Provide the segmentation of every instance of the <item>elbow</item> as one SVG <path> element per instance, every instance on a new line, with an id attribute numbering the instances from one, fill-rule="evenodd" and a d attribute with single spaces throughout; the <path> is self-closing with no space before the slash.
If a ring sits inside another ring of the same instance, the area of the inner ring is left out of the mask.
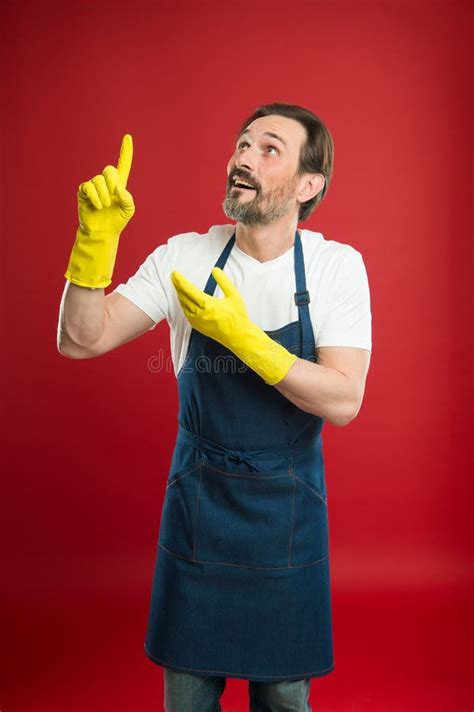
<path id="1" fill-rule="evenodd" d="M 57 350 L 60 355 L 66 358 L 77 360 L 80 359 L 85 359 L 92 358 L 97 355 L 89 350 L 83 347 L 76 345 L 68 340 L 61 340 L 57 339 Z"/>
<path id="2" fill-rule="evenodd" d="M 57 337 L 56 344 L 57 351 L 61 356 L 68 357 L 67 348 L 67 346 L 65 342 L 58 338 Z"/>
<path id="3" fill-rule="evenodd" d="M 74 354 L 69 350 L 65 344 L 58 342 L 57 343 L 57 350 L 60 355 L 66 358 L 75 358 Z"/>
<path id="4" fill-rule="evenodd" d="M 61 322 L 59 322 L 58 325 L 56 337 L 56 346 L 57 350 L 60 355 L 65 357 L 72 358 L 71 351 L 71 342 L 62 326 Z"/>
<path id="5" fill-rule="evenodd" d="M 356 418 L 358 414 L 360 409 L 361 403 L 350 402 L 345 404 L 344 407 L 339 408 L 336 412 L 331 413 L 331 416 L 326 418 L 330 423 L 338 427 L 342 427 L 347 425 L 351 422 Z"/>
<path id="6" fill-rule="evenodd" d="M 71 350 L 71 342 L 60 328 L 58 329 L 56 340 L 56 345 L 58 353 L 62 356 L 69 358 L 73 358 Z"/>
<path id="7" fill-rule="evenodd" d="M 345 426 L 352 422 L 357 416 L 361 408 L 364 395 L 364 387 L 354 392 L 339 409 L 339 410 L 336 414 L 335 419 L 332 421 L 334 425 L 341 427 Z"/>

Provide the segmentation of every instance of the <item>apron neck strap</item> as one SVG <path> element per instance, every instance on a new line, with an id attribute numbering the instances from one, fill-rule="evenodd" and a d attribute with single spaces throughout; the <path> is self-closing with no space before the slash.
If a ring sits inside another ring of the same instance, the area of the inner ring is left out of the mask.
<path id="1" fill-rule="evenodd" d="M 235 231 L 228 241 L 214 266 L 219 268 L 223 270 L 224 267 L 230 253 L 236 238 Z M 210 274 L 204 290 L 205 293 L 211 296 L 214 294 L 217 284 L 216 280 L 212 274 Z"/>
<path id="2" fill-rule="evenodd" d="M 298 308 L 302 334 L 302 354 L 301 358 L 308 360 L 315 361 L 315 343 L 308 305 L 310 301 L 310 295 L 306 288 L 304 257 L 301 239 L 297 229 L 295 232 L 294 255 L 296 291 L 294 294 L 295 303 Z"/>

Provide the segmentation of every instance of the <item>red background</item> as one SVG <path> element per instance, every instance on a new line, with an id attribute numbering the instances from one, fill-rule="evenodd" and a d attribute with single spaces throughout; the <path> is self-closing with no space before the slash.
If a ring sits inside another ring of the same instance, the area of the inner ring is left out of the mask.
<path id="1" fill-rule="evenodd" d="M 472 174 L 472 104 L 470 100 L 471 2 L 422 1 L 200 3 L 187 2 L 9 2 L 3 5 L 2 269 L 4 417 L 2 509 L 2 645 L 0 710 L 154 712 L 162 709 L 162 669 L 146 658 L 143 648 L 153 566 L 166 478 L 178 421 L 174 372 L 149 370 L 149 359 L 170 351 L 166 321 L 150 333 L 102 357 L 82 362 L 61 357 L 56 348 L 57 319 L 66 266 L 77 225 L 76 186 L 117 160 L 122 134 L 133 134 L 135 151 L 128 187 L 136 200 L 136 215 L 122 236 L 112 289 L 133 274 L 149 252 L 172 235 L 228 222 L 222 211 L 227 164 L 238 125 L 258 104 L 280 101 L 308 106 L 327 123 L 336 144 L 332 185 L 323 203 L 301 227 L 321 231 L 327 238 L 351 244 L 364 256 L 371 288 L 374 346 L 363 407 L 356 420 L 343 429 L 325 425 L 325 451 L 330 514 L 336 668 L 328 677 L 313 679 L 311 701 L 317 712 L 460 712 L 473 707 L 468 684 L 470 531 L 469 473 L 472 328 L 469 311 Z M 229 679 L 222 701 L 224 712 L 247 711 L 247 681 Z"/>

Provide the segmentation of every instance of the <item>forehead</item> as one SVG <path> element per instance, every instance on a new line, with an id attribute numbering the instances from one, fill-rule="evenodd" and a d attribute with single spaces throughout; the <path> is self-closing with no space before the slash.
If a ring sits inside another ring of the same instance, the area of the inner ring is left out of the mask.
<path id="1" fill-rule="evenodd" d="M 245 128 L 243 133 L 248 131 L 250 135 L 254 136 L 257 138 L 262 134 L 268 132 L 276 134 L 284 140 L 289 148 L 300 148 L 303 142 L 306 138 L 306 131 L 303 125 L 294 119 L 277 115 L 271 115 L 269 116 L 259 117 L 252 122 Z"/>

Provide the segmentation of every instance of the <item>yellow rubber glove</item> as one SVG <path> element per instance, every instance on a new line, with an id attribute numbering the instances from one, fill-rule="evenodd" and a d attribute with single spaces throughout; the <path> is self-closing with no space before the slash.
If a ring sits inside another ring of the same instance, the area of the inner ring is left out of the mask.
<path id="1" fill-rule="evenodd" d="M 274 385 L 284 378 L 290 368 L 298 358 L 283 346 L 269 337 L 263 330 L 250 320 L 242 297 L 233 283 L 220 268 L 214 267 L 212 274 L 224 293 L 224 298 L 213 297 L 200 290 L 180 273 L 176 271 L 172 271 L 171 278 L 185 315 L 194 329 L 217 341 L 233 352 L 269 385 Z"/>
<path id="2" fill-rule="evenodd" d="M 108 164 L 101 173 L 86 182 L 80 183 L 77 195 L 79 220 L 79 225 L 65 276 L 68 280 L 80 286 L 95 288 L 104 288 L 111 283 L 118 248 L 119 236 L 135 212 L 133 197 L 126 189 L 127 182 L 131 167 L 133 152 L 132 136 L 127 134 L 123 136 L 117 168 Z"/>

